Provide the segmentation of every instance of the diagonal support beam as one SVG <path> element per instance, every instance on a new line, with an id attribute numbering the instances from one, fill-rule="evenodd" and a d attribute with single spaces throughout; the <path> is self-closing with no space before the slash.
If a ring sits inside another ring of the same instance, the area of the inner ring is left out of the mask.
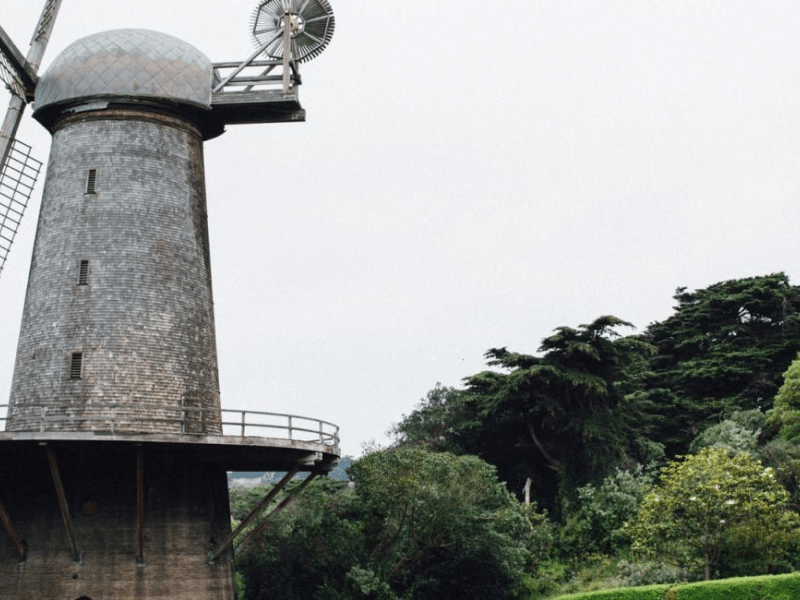
<path id="1" fill-rule="evenodd" d="M 270 44 L 282 34 L 278 34 L 262 45 L 249 57 L 244 61 L 230 74 L 213 88 L 212 93 L 216 93 L 223 89 L 231 80 L 255 60 L 266 48 Z"/>
<path id="2" fill-rule="evenodd" d="M 270 522 L 270 518 L 293 504 L 302 490 L 319 474 L 315 473 L 311 473 L 298 487 L 277 506 L 274 510 L 269 513 L 259 525 L 249 532 L 236 548 L 237 553 L 243 551 L 248 543 L 256 536 L 263 531 Z"/>
<path id="3" fill-rule="evenodd" d="M 227 548 L 231 546 L 234 540 L 259 514 L 275 497 L 296 474 L 300 468 L 295 467 L 287 473 L 270 491 L 248 515 L 246 515 L 236 529 L 230 533 L 215 551 L 209 553 L 208 561 L 211 565 Z"/>
<path id="4" fill-rule="evenodd" d="M 27 550 L 24 541 L 20 539 L 12 523 L 10 516 L 0 500 L 0 521 L 3 525 L 10 540 L 15 549 L 17 556 L 20 561 L 24 561 L 27 554 Z"/>
<path id="5" fill-rule="evenodd" d="M 58 501 L 66 532 L 70 542 L 74 561 L 80 564 L 80 555 L 77 546 L 74 534 L 72 521 L 58 467 L 55 456 L 50 446 L 46 446 L 47 457 L 55 487 Z"/>

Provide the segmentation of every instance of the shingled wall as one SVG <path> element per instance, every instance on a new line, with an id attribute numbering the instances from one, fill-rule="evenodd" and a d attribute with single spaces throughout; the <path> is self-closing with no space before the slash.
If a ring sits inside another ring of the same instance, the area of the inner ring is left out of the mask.
<path id="1" fill-rule="evenodd" d="M 26 298 L 10 402 L 8 431 L 85 430 L 179 433 L 183 407 L 204 407 L 208 413 L 190 413 L 189 433 L 220 433 L 219 393 L 201 133 L 190 121 L 158 108 L 113 107 L 68 114 L 53 126 L 53 140 Z M 90 170 L 94 170 L 94 183 L 88 184 Z M 40 404 L 47 407 L 44 421 Z"/>

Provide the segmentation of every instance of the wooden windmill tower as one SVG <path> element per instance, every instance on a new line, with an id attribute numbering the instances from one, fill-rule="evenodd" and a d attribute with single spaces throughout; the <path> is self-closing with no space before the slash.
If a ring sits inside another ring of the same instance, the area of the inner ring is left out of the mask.
<path id="1" fill-rule="evenodd" d="M 196 48 L 171 36 L 147 30 L 124 29 L 94 34 L 72 43 L 38 78 L 36 56 L 25 59 L 0 28 L 0 41 L 15 98 L 17 123 L 25 103 L 35 96 L 35 117 L 53 136 L 4 433 L 0 433 L 0 520 L 7 535 L 0 535 L 0 599 L 171 599 L 233 599 L 233 541 L 228 510 L 226 470 L 288 471 L 280 488 L 299 470 L 315 475 L 330 471 L 338 459 L 338 428 L 327 422 L 295 416 L 225 410 L 220 405 L 204 181 L 203 142 L 221 134 L 227 124 L 302 121 L 305 115 L 297 99 L 298 63 L 321 52 L 333 33 L 333 18 L 326 0 L 263 0 L 256 9 L 252 27 L 258 50 L 242 62 L 212 63 Z M 39 27 L 49 35 L 60 1 L 49 0 Z M 258 510 L 241 527 L 258 519 Z"/>

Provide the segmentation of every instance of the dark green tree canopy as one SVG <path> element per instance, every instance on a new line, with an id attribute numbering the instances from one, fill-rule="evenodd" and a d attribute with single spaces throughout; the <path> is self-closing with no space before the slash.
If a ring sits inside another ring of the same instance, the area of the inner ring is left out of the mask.
<path id="1" fill-rule="evenodd" d="M 663 424 L 658 434 L 668 445 L 672 453 L 685 451 L 691 439 L 720 418 L 739 410 L 769 409 L 782 380 L 782 375 L 800 348 L 800 287 L 790 285 L 786 274 L 777 274 L 722 282 L 694 292 L 679 287 L 674 297 L 677 302 L 674 314 L 664 321 L 651 324 L 643 337 L 659 349 L 651 362 L 652 377 L 645 384 L 651 399 L 660 405 L 659 412 Z"/>
<path id="2" fill-rule="evenodd" d="M 559 493 L 602 478 L 627 457 L 635 453 L 636 444 L 646 430 L 647 416 L 630 388 L 631 374 L 640 369 L 653 349 L 648 343 L 634 337 L 621 337 L 616 329 L 632 325 L 613 316 L 603 316 L 590 323 L 573 328 L 561 327 L 540 345 L 541 357 L 511 352 L 504 348 L 490 350 L 486 355 L 489 366 L 499 370 L 486 371 L 467 378 L 463 401 L 472 412 L 472 420 L 464 424 L 473 434 L 464 438 L 470 439 L 478 454 L 498 466 L 503 477 L 519 490 L 527 477 L 532 479 L 539 501 L 551 506 Z"/>

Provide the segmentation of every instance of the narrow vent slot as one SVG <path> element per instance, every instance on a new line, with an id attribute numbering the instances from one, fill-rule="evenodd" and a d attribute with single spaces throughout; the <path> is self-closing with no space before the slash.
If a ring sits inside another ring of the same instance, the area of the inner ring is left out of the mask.
<path id="1" fill-rule="evenodd" d="M 89 169 L 86 181 L 86 194 L 95 194 L 96 190 L 97 170 L 95 169 Z"/>
<path id="2" fill-rule="evenodd" d="M 81 352 L 77 352 L 72 354 L 71 366 L 70 371 L 70 380 L 80 380 L 82 377 L 82 368 L 83 356 Z"/>
<path id="3" fill-rule="evenodd" d="M 80 260 L 79 274 L 78 285 L 88 285 L 88 278 L 89 260 Z"/>

